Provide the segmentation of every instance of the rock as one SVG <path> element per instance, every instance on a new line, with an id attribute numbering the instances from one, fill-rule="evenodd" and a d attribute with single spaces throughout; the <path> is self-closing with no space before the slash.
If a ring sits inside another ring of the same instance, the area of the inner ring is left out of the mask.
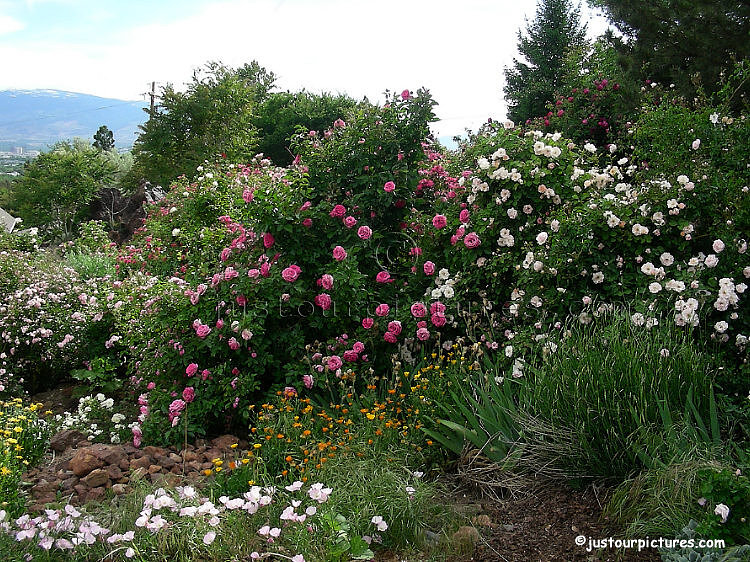
<path id="1" fill-rule="evenodd" d="M 152 460 L 148 454 L 139 458 L 131 460 L 129 466 L 130 469 L 144 468 L 145 469 L 152 465 Z"/>
<path id="2" fill-rule="evenodd" d="M 481 526 L 493 528 L 497 526 L 497 525 L 493 523 L 488 515 L 484 514 L 481 514 L 471 518 L 472 524 L 475 526 Z"/>
<path id="3" fill-rule="evenodd" d="M 166 450 L 160 447 L 151 446 L 147 446 L 143 448 L 143 452 L 147 455 L 154 456 L 152 457 L 157 457 L 157 456 L 161 457 L 167 454 Z"/>
<path id="4" fill-rule="evenodd" d="M 125 471 L 129 470 L 130 466 L 130 462 L 128 458 L 124 458 L 120 461 L 119 466 L 119 468 L 124 471 Z"/>
<path id="5" fill-rule="evenodd" d="M 181 456 L 175 453 L 169 453 L 168 458 L 176 463 L 180 463 L 183 460 Z"/>
<path id="6" fill-rule="evenodd" d="M 119 484 L 115 484 L 111 487 L 112 491 L 115 495 L 122 495 L 129 492 L 130 488 L 126 484 L 118 483 Z"/>
<path id="7" fill-rule="evenodd" d="M 99 500 L 103 498 L 105 494 L 105 489 L 102 487 L 96 487 L 89 490 L 86 495 L 84 501 L 87 502 Z"/>
<path id="8" fill-rule="evenodd" d="M 95 469 L 88 474 L 83 480 L 87 486 L 91 488 L 95 488 L 105 486 L 109 483 L 110 478 L 107 470 L 99 469 Z"/>
<path id="9" fill-rule="evenodd" d="M 168 474 L 154 473 L 150 475 L 151 482 L 155 485 L 173 487 L 179 485 L 182 479 L 177 475 L 173 474 Z"/>
<path id="10" fill-rule="evenodd" d="M 147 473 L 147 469 L 143 467 L 139 467 L 137 468 L 131 472 L 130 477 L 130 481 L 138 481 L 143 479 Z"/>
<path id="11" fill-rule="evenodd" d="M 184 458 L 187 463 L 198 460 L 199 456 L 196 452 L 192 451 L 185 451 L 184 454 Z"/>
<path id="12" fill-rule="evenodd" d="M 101 444 L 96 444 L 89 448 L 93 454 L 107 464 L 119 464 L 121 460 L 127 457 L 121 447 Z"/>
<path id="13" fill-rule="evenodd" d="M 81 477 L 85 476 L 93 470 L 104 466 L 104 462 L 92 453 L 88 448 L 84 448 L 76 452 L 76 453 L 71 459 L 69 463 L 70 468 L 76 476 Z"/>
<path id="14" fill-rule="evenodd" d="M 148 473 L 150 474 L 154 474 L 158 473 L 162 471 L 162 467 L 159 465 L 150 465 L 148 468 Z"/>
<path id="15" fill-rule="evenodd" d="M 238 438 L 232 435 L 223 435 L 216 438 L 211 441 L 212 444 L 215 448 L 228 450 L 234 444 L 238 444 Z"/>
<path id="16" fill-rule="evenodd" d="M 123 473 L 119 466 L 109 465 L 106 470 L 108 475 L 111 480 L 118 480 L 123 477 Z"/>
<path id="17" fill-rule="evenodd" d="M 51 450 L 58 452 L 62 452 L 83 440 L 87 439 L 82 433 L 76 430 L 72 430 L 68 429 L 60 432 L 51 437 L 49 446 Z"/>
<path id="18" fill-rule="evenodd" d="M 44 479 L 40 479 L 31 489 L 31 493 L 36 497 L 40 496 L 40 495 L 52 492 L 53 494 L 58 488 L 57 482 L 49 482 Z"/>
<path id="19" fill-rule="evenodd" d="M 480 539 L 479 531 L 475 528 L 470 526 L 462 526 L 452 535 L 452 541 L 458 551 L 462 553 L 468 553 L 473 552 L 476 544 Z"/>
<path id="20" fill-rule="evenodd" d="M 78 484 L 79 480 L 77 476 L 73 476 L 66 479 L 61 482 L 61 489 L 66 492 L 71 491 L 76 484 Z"/>

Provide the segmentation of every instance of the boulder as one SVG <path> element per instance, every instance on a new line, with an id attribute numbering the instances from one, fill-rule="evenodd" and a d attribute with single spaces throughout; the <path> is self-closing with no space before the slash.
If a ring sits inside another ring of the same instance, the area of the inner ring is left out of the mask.
<path id="1" fill-rule="evenodd" d="M 69 462 L 69 466 L 73 473 L 80 478 L 88 474 L 93 470 L 100 468 L 105 465 L 104 461 L 92 453 L 88 448 L 84 448 L 77 451 L 76 453 Z"/>

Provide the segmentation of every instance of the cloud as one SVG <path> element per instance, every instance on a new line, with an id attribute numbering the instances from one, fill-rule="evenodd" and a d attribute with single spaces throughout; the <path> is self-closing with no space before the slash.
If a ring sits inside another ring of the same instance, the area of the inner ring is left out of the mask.
<path id="1" fill-rule="evenodd" d="M 506 111 L 502 92 L 504 66 L 509 66 L 516 51 L 517 31 L 525 16 L 534 17 L 534 1 L 500 2 L 493 0 L 409 0 L 354 1 L 350 0 L 223 0 L 206 2 L 194 10 L 176 11 L 172 21 L 157 21 L 127 29 L 102 28 L 101 33 L 80 39 L 78 44 L 0 43 L 0 60 L 4 60 L 4 78 L 24 82 L 15 87 L 57 88 L 125 99 L 140 99 L 153 79 L 162 85 L 170 81 L 178 88 L 190 80 L 194 69 L 213 59 L 234 67 L 255 60 L 279 76 L 280 89 L 338 92 L 382 102 L 384 90 L 428 88 L 439 105 L 435 110 L 441 121 L 433 129 L 440 135 L 461 134 L 466 126 L 475 130 L 489 117 L 502 120 Z"/>
<path id="2" fill-rule="evenodd" d="M 24 23 L 12 17 L 0 14 L 0 35 L 8 34 L 23 30 L 25 27 Z"/>

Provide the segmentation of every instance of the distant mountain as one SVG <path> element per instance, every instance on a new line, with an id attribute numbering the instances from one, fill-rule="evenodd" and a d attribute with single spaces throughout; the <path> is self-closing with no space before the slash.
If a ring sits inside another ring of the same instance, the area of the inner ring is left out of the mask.
<path id="1" fill-rule="evenodd" d="M 135 140 L 139 125 L 145 122 L 148 114 L 142 110 L 148 105 L 144 102 L 127 101 L 57 90 L 0 90 L 0 151 L 9 151 L 21 146 L 26 150 L 42 150 L 58 141 L 80 136 L 93 141 L 93 135 L 102 124 L 113 131 L 117 147 L 130 147 Z"/>

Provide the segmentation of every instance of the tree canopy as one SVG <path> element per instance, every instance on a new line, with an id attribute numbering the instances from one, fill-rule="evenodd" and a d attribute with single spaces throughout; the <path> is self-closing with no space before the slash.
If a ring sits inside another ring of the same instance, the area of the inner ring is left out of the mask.
<path id="1" fill-rule="evenodd" d="M 654 0 L 647 2 L 636 0 L 588 0 L 590 5 L 604 9 L 611 22 L 624 37 L 620 44 L 620 51 L 629 58 L 633 70 L 641 78 L 647 78 L 667 84 L 674 84 L 683 93 L 693 97 L 697 86 L 708 94 L 716 92 L 721 86 L 725 74 L 734 64 L 750 57 L 750 3 L 740 0 Z"/>
<path id="2" fill-rule="evenodd" d="M 134 145 L 135 173 L 152 182 L 167 185 L 179 176 L 192 174 L 203 161 L 221 154 L 234 161 L 248 160 L 256 153 L 257 137 L 253 123 L 253 107 L 267 96 L 275 81 L 275 76 L 254 61 L 237 69 L 213 61 L 196 71 L 184 92 L 177 91 L 171 83 L 162 88 L 158 104 L 146 123 Z"/>
<path id="3" fill-rule="evenodd" d="M 41 154 L 26 164 L 23 173 L 15 182 L 10 196 L 12 209 L 23 219 L 24 226 L 36 226 L 45 228 L 53 238 L 68 239 L 74 233 L 77 223 L 86 216 L 89 203 L 106 183 L 111 180 L 114 170 L 110 161 L 102 156 L 85 141 L 81 142 L 62 141 L 53 146 L 52 150 Z"/>
<path id="4" fill-rule="evenodd" d="M 505 99 L 508 104 L 508 117 L 514 121 L 523 121 L 546 113 L 546 103 L 552 100 L 557 89 L 561 82 L 566 54 L 572 48 L 585 44 L 586 26 L 580 23 L 580 6 L 574 7 L 569 0 L 541 0 L 537 7 L 535 19 L 531 22 L 527 21 L 525 33 L 518 31 L 518 49 L 521 59 L 514 58 L 512 67 L 504 70 L 506 84 L 504 90 Z"/>

